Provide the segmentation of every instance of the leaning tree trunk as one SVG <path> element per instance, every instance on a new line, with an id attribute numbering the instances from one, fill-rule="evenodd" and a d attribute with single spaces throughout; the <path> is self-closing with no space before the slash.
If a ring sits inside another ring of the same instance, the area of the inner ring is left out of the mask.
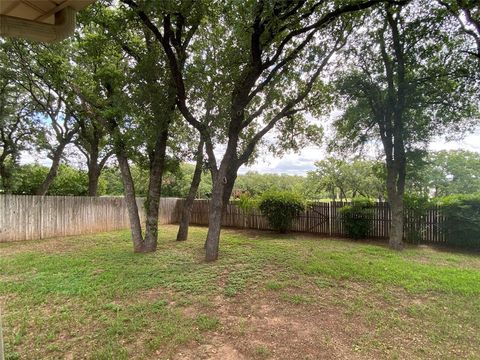
<path id="1" fill-rule="evenodd" d="M 124 195 L 127 207 L 130 224 L 132 239 L 134 247 L 134 252 L 144 252 L 144 244 L 142 234 L 141 224 L 135 194 L 134 184 L 127 158 L 122 152 L 117 152 L 117 157 L 124 187 Z"/>
<path id="2" fill-rule="evenodd" d="M 202 140 L 200 140 L 197 150 L 196 157 L 196 164 L 191 184 L 188 195 L 184 202 L 178 231 L 176 241 L 182 241 L 187 240 L 188 236 L 189 226 L 193 205 L 198 189 L 201 179 L 202 172 L 203 154 L 203 148 L 204 144 Z"/>
<path id="3" fill-rule="evenodd" d="M 209 224 L 207 236 L 205 244 L 205 249 L 206 255 L 205 259 L 207 262 L 214 261 L 218 258 L 219 245 L 221 229 L 222 217 L 231 195 L 236 178 L 238 166 L 231 164 L 222 170 L 221 166 L 213 185 L 212 198 L 210 202 Z"/>
<path id="4" fill-rule="evenodd" d="M 124 198 L 126 203 L 129 219 L 134 252 L 144 252 L 144 243 L 138 206 L 136 200 L 135 187 L 129 164 L 124 142 L 121 133 L 114 117 L 107 118 L 107 125 L 113 140 L 113 150 L 118 162 L 122 180 L 124 191 Z"/>
<path id="5" fill-rule="evenodd" d="M 62 155 L 66 144 L 60 144 L 58 148 L 54 151 L 52 159 L 52 164 L 48 173 L 46 177 L 42 183 L 37 190 L 36 195 L 44 196 L 47 192 L 57 175 Z"/>
<path id="6" fill-rule="evenodd" d="M 219 180 L 217 176 L 216 182 L 214 182 L 211 201 L 210 200 L 209 215 L 209 223 L 207 236 L 205 244 L 205 250 L 206 254 L 205 259 L 208 262 L 217 260 L 218 256 L 220 232 L 221 232 L 221 225 L 223 209 L 223 194 L 225 185 L 223 181 Z"/>
<path id="7" fill-rule="evenodd" d="M 168 136 L 168 129 L 163 131 L 162 131 L 156 142 L 155 149 L 150 169 L 149 184 L 147 196 L 146 219 L 146 228 L 144 250 L 146 252 L 153 252 L 157 250 L 158 232 L 158 223 L 161 188 Z"/>

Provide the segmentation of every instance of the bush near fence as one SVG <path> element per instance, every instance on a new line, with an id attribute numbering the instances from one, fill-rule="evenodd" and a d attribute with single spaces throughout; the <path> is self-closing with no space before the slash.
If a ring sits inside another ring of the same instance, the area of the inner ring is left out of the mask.
<path id="1" fill-rule="evenodd" d="M 475 194 L 471 195 L 453 195 L 442 198 L 437 201 L 438 205 L 442 210 L 445 218 L 442 224 L 442 230 L 445 235 L 446 243 L 451 246 L 460 247 L 473 248 L 480 249 L 480 194 Z"/>
<path id="2" fill-rule="evenodd" d="M 286 191 L 268 191 L 261 195 L 259 202 L 258 207 L 262 213 L 267 219 L 269 223 L 273 228 L 281 233 L 285 233 L 290 230 L 294 219 L 297 217 L 300 212 L 305 210 L 306 200 L 301 195 Z"/>
<path id="3" fill-rule="evenodd" d="M 374 202 L 368 199 L 356 199 L 349 205 L 344 206 L 340 210 L 340 214 L 345 230 L 347 236 L 356 239 L 366 238 L 368 235 L 372 226 L 372 215 L 374 204 Z"/>

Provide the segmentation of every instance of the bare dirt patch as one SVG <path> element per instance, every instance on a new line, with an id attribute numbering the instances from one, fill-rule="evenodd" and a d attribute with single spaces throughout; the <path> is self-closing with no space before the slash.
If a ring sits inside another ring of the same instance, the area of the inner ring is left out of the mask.
<path id="1" fill-rule="evenodd" d="M 214 304 L 209 311 L 211 315 L 221 319 L 221 328 L 204 338 L 204 342 L 194 343 L 178 351 L 174 359 L 313 359 L 363 359 L 367 357 L 355 351 L 354 341 L 358 334 L 368 330 L 361 321 L 352 322 L 344 314 L 342 310 L 331 306 L 326 307 L 316 303 L 295 305 L 289 304 L 281 300 L 277 293 L 262 292 L 251 296 L 243 295 L 233 298 L 218 296 L 214 299 Z M 192 308 L 188 308 L 188 313 L 192 314 Z"/>

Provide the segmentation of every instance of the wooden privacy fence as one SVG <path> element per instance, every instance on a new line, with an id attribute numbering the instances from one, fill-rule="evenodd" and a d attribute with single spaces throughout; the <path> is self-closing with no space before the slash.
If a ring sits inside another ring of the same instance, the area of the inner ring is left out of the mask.
<path id="1" fill-rule="evenodd" d="M 128 214 L 125 202 L 122 197 L 89 197 L 55 196 L 5 195 L 0 195 L 0 242 L 39 239 L 51 237 L 94 233 L 129 228 Z M 159 220 L 161 224 L 177 222 L 179 201 L 171 198 L 162 198 Z M 140 197 L 137 202 L 142 223 L 144 218 L 144 199 Z"/>
<path id="2" fill-rule="evenodd" d="M 347 236 L 343 223 L 340 209 L 350 203 L 342 202 L 315 202 L 308 205 L 307 209 L 298 215 L 293 224 L 292 231 L 314 233 L 329 236 Z M 435 207 L 427 211 L 425 215 L 419 216 L 410 210 L 406 210 L 405 217 L 404 237 L 410 241 L 422 243 L 442 243 L 446 242 L 445 234 L 442 230 L 443 217 L 439 208 Z M 263 230 L 272 230 L 266 219 L 257 208 L 245 210 L 233 203 L 229 203 L 225 209 L 222 222 L 222 226 Z M 391 215 L 388 203 L 376 203 L 373 207 L 370 220 L 372 225 L 369 235 L 372 238 L 388 238 L 391 224 Z M 208 225 L 209 200 L 195 200 L 190 223 L 200 225 Z"/>
<path id="3" fill-rule="evenodd" d="M 94 233 L 129 228 L 128 212 L 123 197 L 92 197 L 0 195 L 0 242 L 39 239 L 51 237 Z M 314 202 L 294 220 L 292 231 L 313 233 L 326 236 L 346 236 L 340 209 L 348 203 L 339 202 Z M 412 241 L 430 243 L 442 243 L 446 241 L 442 226 L 444 219 L 439 208 L 433 208 L 421 217 L 408 209 L 405 214 L 405 238 Z M 245 210 L 233 203 L 226 205 L 222 223 L 223 226 L 249 229 L 272 230 L 267 221 L 258 209 Z M 387 203 L 376 203 L 371 213 L 372 226 L 369 236 L 373 238 L 388 238 L 391 222 L 390 210 Z M 183 200 L 175 198 L 161 198 L 159 220 L 160 224 L 179 223 Z M 209 200 L 195 200 L 192 211 L 191 224 L 208 226 Z M 142 222 L 144 218 L 144 199 L 140 197 L 137 201 Z"/>

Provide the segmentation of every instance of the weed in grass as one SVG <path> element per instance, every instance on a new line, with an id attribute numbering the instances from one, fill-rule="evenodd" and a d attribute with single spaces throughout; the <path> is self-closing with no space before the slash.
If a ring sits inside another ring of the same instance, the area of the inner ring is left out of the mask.
<path id="1" fill-rule="evenodd" d="M 327 279 L 321 278 L 316 278 L 314 281 L 316 285 L 320 288 L 325 288 L 334 287 L 334 283 L 331 281 Z"/>
<path id="2" fill-rule="evenodd" d="M 202 314 L 198 316 L 197 315 L 196 322 L 197 325 L 200 331 L 213 331 L 217 329 L 220 323 L 218 319 L 215 317 L 203 314 Z"/>
<path id="3" fill-rule="evenodd" d="M 114 312 L 118 312 L 122 310 L 122 307 L 120 305 L 113 303 L 106 303 L 108 304 L 104 304 L 102 308 L 105 310 L 110 310 Z"/>
<path id="4" fill-rule="evenodd" d="M 248 323 L 247 319 L 241 318 L 240 318 L 237 323 L 237 330 L 239 334 L 243 336 L 246 335 L 248 327 Z"/>
<path id="5" fill-rule="evenodd" d="M 14 333 L 13 344 L 15 346 L 21 345 L 24 339 L 27 334 L 27 326 L 26 322 L 23 321 L 20 325 L 19 330 Z"/>
<path id="6" fill-rule="evenodd" d="M 164 342 L 164 341 L 163 337 L 155 337 L 147 340 L 146 343 L 147 348 L 150 352 L 154 352 L 155 350 L 159 349 Z"/>
<path id="7" fill-rule="evenodd" d="M 312 302 L 312 299 L 300 294 L 282 294 L 281 298 L 285 301 L 290 303 L 296 305 L 304 304 Z"/>
<path id="8" fill-rule="evenodd" d="M 227 297 L 234 297 L 236 296 L 238 291 L 237 290 L 235 287 L 226 287 L 224 291 L 224 295 Z"/>
<path id="9" fill-rule="evenodd" d="M 262 359 L 266 358 L 270 355 L 270 351 L 267 346 L 261 345 L 259 345 L 255 347 L 254 352 L 255 356 Z"/>
<path id="10" fill-rule="evenodd" d="M 265 284 L 267 285 L 265 285 L 268 290 L 276 291 L 281 289 L 285 286 L 281 283 L 273 281 L 270 281 Z"/>
<path id="11" fill-rule="evenodd" d="M 18 352 L 12 351 L 11 352 L 7 352 L 5 355 L 5 360 L 20 360 L 21 358 L 20 354 Z"/>
<path id="12" fill-rule="evenodd" d="M 92 353 L 91 359 L 100 360 L 125 360 L 129 359 L 127 350 L 117 343 L 109 343 L 97 349 Z"/>

